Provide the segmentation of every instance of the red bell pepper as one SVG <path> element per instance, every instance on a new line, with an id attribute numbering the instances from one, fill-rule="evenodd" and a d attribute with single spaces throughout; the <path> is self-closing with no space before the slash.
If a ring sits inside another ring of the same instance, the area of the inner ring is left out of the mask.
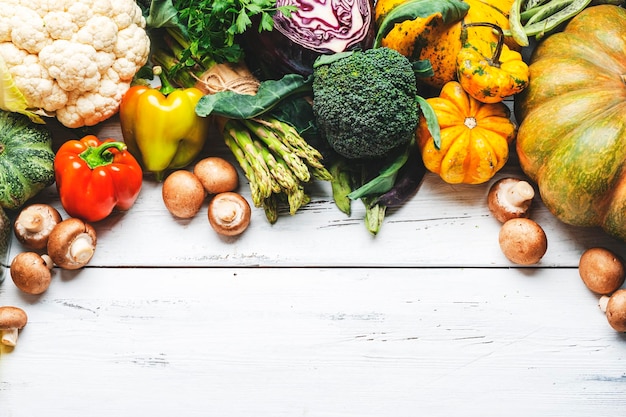
<path id="1" fill-rule="evenodd" d="M 110 215 L 114 209 L 129 210 L 135 202 L 141 189 L 143 177 L 142 169 L 137 161 L 126 149 L 126 145 L 122 142 L 111 139 L 99 140 L 95 135 L 88 135 L 79 140 L 68 140 L 60 147 L 55 156 L 54 165 L 56 184 L 62 206 L 70 216 L 80 218 L 89 222 L 95 222 L 103 219 Z"/>

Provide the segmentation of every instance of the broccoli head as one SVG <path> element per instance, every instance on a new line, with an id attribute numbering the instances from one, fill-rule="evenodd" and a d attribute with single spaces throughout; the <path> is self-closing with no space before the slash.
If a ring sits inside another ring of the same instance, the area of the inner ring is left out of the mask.
<path id="1" fill-rule="evenodd" d="M 321 134 L 338 154 L 351 159 L 367 159 L 384 157 L 394 150 L 409 143 L 414 137 L 419 119 L 419 108 L 417 100 L 417 82 L 414 70 L 409 60 L 398 52 L 389 48 L 382 47 L 363 51 L 357 51 L 334 57 L 322 57 L 316 62 L 313 75 L 313 110 L 317 126 Z"/>

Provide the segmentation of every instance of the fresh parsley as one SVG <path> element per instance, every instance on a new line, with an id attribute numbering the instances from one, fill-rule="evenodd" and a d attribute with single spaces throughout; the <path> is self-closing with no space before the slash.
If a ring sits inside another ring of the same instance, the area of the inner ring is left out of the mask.
<path id="1" fill-rule="evenodd" d="M 178 11 L 178 22 L 184 27 L 185 35 L 189 41 L 189 47 L 183 53 L 183 58 L 191 58 L 203 60 L 209 56 L 216 62 L 239 62 L 243 57 L 243 50 L 236 40 L 236 36 L 242 34 L 251 28 L 253 18 L 258 18 L 258 31 L 271 31 L 273 27 L 273 15 L 278 11 L 288 16 L 298 8 L 290 5 L 276 7 L 276 0 L 172 0 L 174 8 Z"/>

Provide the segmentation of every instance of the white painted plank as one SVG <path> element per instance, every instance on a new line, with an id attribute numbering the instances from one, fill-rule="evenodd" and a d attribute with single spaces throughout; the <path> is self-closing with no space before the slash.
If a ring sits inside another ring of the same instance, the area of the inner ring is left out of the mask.
<path id="1" fill-rule="evenodd" d="M 0 286 L 2 304 L 18 304 L 27 310 L 31 319 L 14 350 L 2 349 L 0 359 L 0 415 L 8 417 L 53 416 L 224 416 L 288 417 L 297 416 L 442 416 L 527 415 L 558 416 L 620 415 L 624 412 L 626 337 L 611 330 L 597 307 L 597 298 L 586 290 L 574 270 L 482 269 L 295 269 L 284 268 L 208 269 L 122 269 L 90 268 L 74 273 L 57 274 L 50 289 L 42 297 L 23 297 L 9 281 Z"/>

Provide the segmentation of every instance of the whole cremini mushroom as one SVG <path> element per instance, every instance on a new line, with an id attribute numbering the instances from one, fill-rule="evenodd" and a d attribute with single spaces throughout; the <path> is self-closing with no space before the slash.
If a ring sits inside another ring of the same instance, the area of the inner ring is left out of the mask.
<path id="1" fill-rule="evenodd" d="M 239 194 L 234 192 L 226 192 L 217 194 L 213 197 L 209 204 L 208 211 L 208 218 L 211 226 L 219 234 L 227 236 L 234 236 L 243 233 L 249 225 L 251 217 L 251 207 L 245 198 Z"/>
<path id="2" fill-rule="evenodd" d="M 28 319 L 27 314 L 21 308 L 12 306 L 2 306 L 0 309 L 0 343 L 4 345 L 12 347 L 16 346 L 19 332 L 27 323 Z"/>
<path id="3" fill-rule="evenodd" d="M 502 223 L 513 218 L 528 217 L 530 207 L 535 194 L 532 185 L 526 181 L 516 178 L 502 178 L 494 183 L 489 190 L 487 199 L 489 209 L 496 219 Z"/>
<path id="4" fill-rule="evenodd" d="M 18 240 L 24 245 L 32 249 L 40 250 L 46 248 L 49 235 L 54 227 L 62 220 L 60 213 L 57 209 L 47 204 L 36 203 L 23 208 L 18 215 L 13 225 L 14 234 Z"/>
<path id="5" fill-rule="evenodd" d="M 62 268 L 71 270 L 80 268 L 86 265 L 91 259 L 95 252 L 97 241 L 95 229 L 89 224 L 78 218 L 69 218 L 59 223 L 52 231 L 49 237 L 47 248 L 49 256 L 56 265 Z"/>
<path id="6" fill-rule="evenodd" d="M 51 270 L 53 267 L 53 262 L 48 255 L 40 255 L 34 252 L 21 252 L 13 258 L 10 267 L 10 274 L 15 285 L 22 291 L 28 294 L 35 295 L 41 294 L 47 290 L 51 282 L 52 277 Z"/>
<path id="7" fill-rule="evenodd" d="M 612 293 L 621 287 L 624 283 L 626 275 L 624 263 L 619 256 L 606 248 L 595 247 L 586 250 L 581 256 L 579 262 L 579 274 L 582 280 L 589 290 L 598 294 L 607 295 Z"/>
<path id="8" fill-rule="evenodd" d="M 211 156 L 203 159 L 199 161 L 194 165 L 193 172 L 200 181 L 209 194 L 217 194 L 224 192 L 234 191 L 238 188 L 239 180 L 238 173 L 234 165 L 221 157 Z"/>
<path id="9" fill-rule="evenodd" d="M 626 289 L 619 289 L 610 296 L 602 296 L 600 299 L 600 308 L 605 313 L 610 326 L 615 330 L 619 332 L 626 332 Z"/>
<path id="10" fill-rule="evenodd" d="M 189 219 L 195 216 L 199 211 L 206 197 L 206 191 L 198 178 L 192 172 L 185 170 L 178 170 L 171 173 L 164 181 L 162 185 L 162 195 L 163 201 L 168 211 L 174 216 L 183 219 Z"/>
<path id="11" fill-rule="evenodd" d="M 502 252 L 511 262 L 522 265 L 529 265 L 538 263 L 547 251 L 547 238 L 543 229 L 533 220 L 526 218 L 515 218 L 507 221 L 502 225 L 499 235 L 499 242 Z"/>

